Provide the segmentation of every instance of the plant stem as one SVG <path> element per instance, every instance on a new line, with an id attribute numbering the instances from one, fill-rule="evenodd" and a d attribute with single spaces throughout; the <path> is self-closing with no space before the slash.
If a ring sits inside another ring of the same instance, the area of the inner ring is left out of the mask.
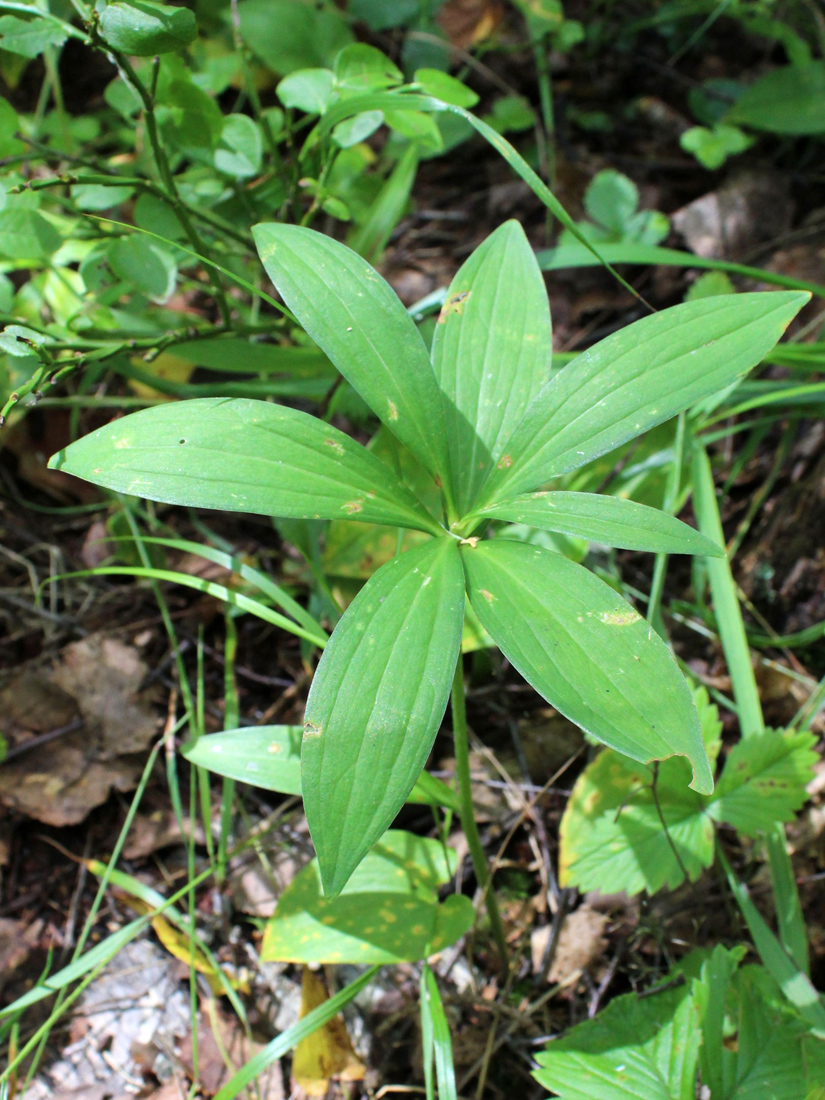
<path id="1" fill-rule="evenodd" d="M 743 739 L 763 733 L 765 728 L 760 699 L 735 583 L 727 554 L 722 558 L 707 558 L 707 570 L 720 639 L 730 675 Z M 784 825 L 777 822 L 766 835 L 772 888 L 781 943 L 804 975 L 809 974 L 809 953 L 806 927 L 792 866 L 787 850 Z M 724 537 L 710 462 L 702 443 L 697 439 L 694 444 L 692 480 L 695 512 L 700 532 L 724 547 Z"/>
<path id="2" fill-rule="evenodd" d="M 680 412 L 677 422 L 673 458 L 668 476 L 663 505 L 663 511 L 673 515 L 675 511 L 680 491 L 680 477 L 684 450 L 685 414 Z M 669 555 L 660 552 L 656 557 L 648 607 L 648 620 L 664 640 L 668 642 L 667 632 L 661 613 L 661 605 Z"/>
<path id="3" fill-rule="evenodd" d="M 101 40 L 105 49 L 110 53 L 124 78 L 134 89 L 142 102 L 145 125 L 154 159 L 164 191 L 177 216 L 194 251 L 207 260 L 211 259 L 211 252 L 196 230 L 189 216 L 189 209 L 182 200 L 164 148 L 160 138 L 156 116 L 153 90 L 148 89 L 138 75 L 127 57 Z M 231 327 L 231 310 L 219 272 L 211 272 L 215 300 L 224 326 Z M 157 68 L 153 80 L 157 77 Z"/>
<path id="4" fill-rule="evenodd" d="M 472 796 L 462 657 L 459 652 L 452 688 L 451 701 L 460 815 L 477 881 L 485 896 L 485 901 L 491 927 L 499 955 L 502 973 L 505 978 L 508 970 L 507 944 L 502 921 L 495 898 L 488 866 L 481 842 L 475 818 Z"/>
<path id="5" fill-rule="evenodd" d="M 543 37 L 533 45 L 533 50 L 537 73 L 541 113 L 545 141 L 546 175 L 550 188 L 554 191 L 556 183 L 556 141 L 552 81 L 548 59 L 548 40 Z"/>

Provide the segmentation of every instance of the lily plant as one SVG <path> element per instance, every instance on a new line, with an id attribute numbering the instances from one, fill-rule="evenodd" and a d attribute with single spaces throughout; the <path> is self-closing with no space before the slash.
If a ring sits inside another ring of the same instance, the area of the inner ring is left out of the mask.
<path id="1" fill-rule="evenodd" d="M 488 237 L 461 267 L 449 288 L 429 352 L 415 323 L 387 282 L 360 256 L 327 236 L 292 224 L 258 224 L 253 231 L 263 265 L 290 312 L 394 437 L 421 466 L 439 507 L 427 506 L 400 473 L 344 432 L 306 412 L 265 401 L 215 398 L 162 404 L 116 420 L 55 454 L 50 465 L 116 491 L 179 505 L 323 520 L 340 518 L 422 531 L 431 538 L 379 567 L 349 605 L 320 657 L 306 707 L 300 783 L 325 894 L 334 897 L 392 823 L 427 762 L 451 693 L 461 816 L 478 877 L 485 886 L 489 878 L 473 815 L 460 649 L 467 600 L 508 661 L 553 707 L 601 742 L 641 763 L 682 755 L 691 763 L 693 789 L 710 794 L 714 784 L 691 692 L 666 643 L 625 599 L 587 568 L 553 551 L 501 535 L 499 520 L 572 535 L 617 547 L 654 552 L 723 555 L 723 548 L 667 513 L 616 497 L 552 490 L 553 481 L 733 385 L 771 349 L 809 295 L 796 292 L 747 293 L 695 300 L 643 318 L 593 346 L 560 370 L 552 369 L 551 320 L 543 277 L 522 228 L 511 220 Z"/>

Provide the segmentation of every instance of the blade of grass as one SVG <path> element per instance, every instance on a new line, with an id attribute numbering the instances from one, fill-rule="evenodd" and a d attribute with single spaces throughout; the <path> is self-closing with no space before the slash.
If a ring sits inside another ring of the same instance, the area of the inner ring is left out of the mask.
<path id="1" fill-rule="evenodd" d="M 145 543 L 164 546 L 202 557 L 238 575 L 255 586 L 308 631 L 326 639 L 327 635 L 320 623 L 283 589 L 264 572 L 248 564 L 236 555 L 214 547 L 183 539 L 142 536 Z M 107 541 L 130 541 L 127 539 L 119 539 L 107 538 Z"/>
<path id="2" fill-rule="evenodd" d="M 214 1100 L 233 1100 L 249 1084 L 270 1065 L 292 1049 L 301 1041 L 337 1015 L 341 1009 L 358 995 L 379 971 L 380 965 L 372 967 L 334 996 L 319 1006 L 273 1040 L 244 1065 L 216 1095 Z"/>
<path id="3" fill-rule="evenodd" d="M 435 977 L 429 965 L 425 963 L 422 970 L 420 985 L 420 1006 L 425 1079 L 428 1100 L 433 1100 L 433 1078 L 432 1067 L 434 1058 L 439 1100 L 456 1100 L 457 1096 L 455 1075 L 449 1026 L 446 1017 Z"/>
<path id="4" fill-rule="evenodd" d="M 781 987 L 784 994 L 809 1024 L 819 1038 L 825 1039 L 825 1005 L 805 972 L 799 967 L 768 926 L 751 899 L 746 886 L 737 879 L 718 843 L 717 856 L 727 878 L 729 886 L 739 906 L 761 959 L 763 963 Z"/>
<path id="5" fill-rule="evenodd" d="M 726 556 L 705 561 L 720 639 L 731 678 L 743 739 L 764 731 L 764 720 L 741 610 L 729 560 Z M 786 846 L 784 826 L 778 824 L 769 832 L 768 843 L 772 887 L 781 942 L 803 975 L 809 974 L 809 955 L 806 929 L 798 892 Z M 695 512 L 700 532 L 724 546 L 724 540 L 718 503 L 709 459 L 706 451 L 698 440 L 694 440 L 692 474 Z"/>
<path id="6" fill-rule="evenodd" d="M 609 264 L 656 265 L 699 268 L 722 271 L 757 280 L 770 285 L 791 289 L 806 290 L 820 298 L 825 298 L 825 286 L 797 279 L 741 264 L 699 256 L 685 251 L 633 243 L 608 244 L 599 245 L 601 255 Z M 560 270 L 577 267 L 596 266 L 597 262 L 590 253 L 577 244 L 536 253 L 540 267 L 546 271 Z"/>
<path id="7" fill-rule="evenodd" d="M 233 591 L 224 585 L 170 570 L 140 566 L 102 566 L 94 569 L 72 572 L 49 580 L 61 580 L 93 575 L 130 576 L 178 584 L 215 597 L 225 603 L 251 613 L 264 620 L 312 643 L 323 648 L 328 638 L 315 630 L 306 630 L 257 600 Z"/>

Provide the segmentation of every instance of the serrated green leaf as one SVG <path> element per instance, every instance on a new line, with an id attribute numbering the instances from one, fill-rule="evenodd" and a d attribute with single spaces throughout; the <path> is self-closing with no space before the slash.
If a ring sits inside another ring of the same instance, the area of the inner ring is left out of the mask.
<path id="1" fill-rule="evenodd" d="M 336 899 L 323 897 L 318 859 L 302 870 L 283 894 L 265 932 L 261 955 L 264 960 L 312 963 L 391 963 L 422 959 L 454 942 L 471 927 L 474 911 L 469 898 L 453 894 L 439 905 L 437 888 L 451 877 L 455 866 L 455 855 L 438 842 L 401 831 L 388 831 L 366 856 Z"/>
<path id="2" fill-rule="evenodd" d="M 423 768 L 445 710 L 460 643 L 464 608 L 463 576 L 455 541 L 444 538 L 398 556 L 375 573 L 344 614 L 321 658 L 307 702 L 302 767 L 305 809 L 328 897 L 339 893 L 368 850 L 390 825 Z"/>
<path id="3" fill-rule="evenodd" d="M 813 748 L 817 738 L 807 731 L 781 731 L 767 730 L 739 741 L 728 755 L 709 810 L 713 817 L 730 825 L 746 836 L 753 837 L 765 832 L 776 822 L 790 822 L 807 798 L 806 787 L 813 777 L 813 767 L 819 758 Z"/>
<path id="4" fill-rule="evenodd" d="M 285 107 L 297 109 L 309 114 L 321 114 L 325 109 L 332 93 L 334 77 L 331 70 L 323 68 L 303 69 L 291 73 L 279 82 L 276 90 L 278 97 Z"/>
<path id="5" fill-rule="evenodd" d="M 195 159 L 211 161 L 213 153 L 219 142 L 224 124 L 224 118 L 215 100 L 189 80 L 173 80 L 165 92 L 156 112 L 169 146 Z"/>
<path id="6" fill-rule="evenodd" d="M 441 395 L 423 341 L 413 321 L 391 288 L 363 258 L 331 238 L 301 227 L 278 224 L 258 224 L 252 230 L 266 272 L 307 332 L 389 429 L 435 474 L 445 480 L 448 466 L 445 423 Z"/>
<path id="7" fill-rule="evenodd" d="M 510 662 L 554 707 L 589 733 L 636 760 L 647 762 L 676 755 L 688 756 L 693 770 L 693 788 L 707 793 L 713 790 L 713 780 L 690 691 L 665 643 L 623 598 L 588 570 L 557 553 L 501 538 L 461 548 L 471 602 L 480 620 Z"/>
<path id="8" fill-rule="evenodd" d="M 735 1041 L 722 1044 L 721 1059 L 723 1090 L 720 1094 L 725 1100 L 800 1100 L 809 1088 L 825 1079 L 825 1042 L 810 1035 L 808 1027 L 782 999 L 779 990 L 767 972 L 761 967 L 745 966 L 732 976 L 728 1000 L 733 1002 L 730 1021 Z"/>
<path id="9" fill-rule="evenodd" d="M 112 422 L 54 455 L 49 465 L 113 490 L 169 503 L 297 518 L 332 518 L 341 516 L 439 532 L 439 527 L 389 469 L 350 437 L 306 413 L 266 402 L 244 399 L 207 398 L 156 406 Z"/>
<path id="10" fill-rule="evenodd" d="M 151 2 L 151 0 L 117 0 L 107 5 L 100 16 L 100 31 L 106 42 L 114 48 L 130 55 L 146 57 L 182 49 L 197 37 L 197 24 L 194 13 L 187 8 Z"/>
<path id="11" fill-rule="evenodd" d="M 584 201 L 585 211 L 592 220 L 609 231 L 619 240 L 624 237 L 639 205 L 639 193 L 636 184 L 628 177 L 613 169 L 606 169 L 596 174 L 587 189 Z"/>
<path id="12" fill-rule="evenodd" d="M 658 509 L 616 497 L 591 493 L 558 491 L 527 494 L 481 509 L 479 515 L 526 524 L 543 530 L 556 531 L 611 546 L 642 551 L 703 555 L 716 557 L 723 556 L 724 550 L 708 538 L 674 517 Z"/>
<path id="13" fill-rule="evenodd" d="M 599 889 L 605 892 L 654 893 L 664 886 L 674 890 L 688 876 L 691 882 L 714 860 L 714 821 L 724 821 L 748 836 L 769 833 L 777 822 L 789 821 L 805 799 L 816 756 L 810 749 L 814 738 L 808 733 L 767 731 L 739 742 L 732 750 L 712 796 L 700 796 L 686 789 L 688 774 L 684 761 L 670 760 L 660 763 L 654 791 L 652 771 L 611 750 L 600 754 L 577 779 L 560 827 L 560 882 L 585 890 Z M 700 692 L 697 697 L 709 757 L 713 760 L 718 750 L 719 717 Z"/>
<path id="14" fill-rule="evenodd" d="M 301 797 L 301 745 L 303 726 L 246 726 L 204 736 L 183 749 L 183 755 L 192 763 L 216 774 L 268 790 Z M 408 797 L 408 802 L 444 806 L 457 811 L 459 807 L 456 793 L 444 783 L 426 772 L 422 772 Z"/>
<path id="15" fill-rule="evenodd" d="M 261 167 L 263 146 L 260 129 L 253 119 L 243 114 L 230 114 L 225 117 L 218 145 L 214 154 L 215 167 L 220 171 L 237 179 L 246 179 L 258 173 Z"/>
<path id="16" fill-rule="evenodd" d="M 537 1080 L 564 1100 L 695 1100 L 696 1067 L 701 1039 L 695 1004 L 685 986 L 640 999 L 633 993 L 616 998 L 596 1018 L 579 1024 L 561 1038 L 550 1043 L 536 1058 L 541 1068 L 533 1073 Z"/>
<path id="17" fill-rule="evenodd" d="M 551 321 L 545 286 L 532 249 L 519 223 L 511 219 L 486 238 L 459 270 L 451 284 L 435 330 L 432 357 L 436 377 L 445 396 L 445 411 L 455 502 L 460 515 L 469 510 L 513 430 L 549 375 L 552 353 Z"/>
<path id="18" fill-rule="evenodd" d="M 551 479 L 587 463 L 736 381 L 757 363 L 774 346 L 791 320 L 808 300 L 809 294 L 796 292 L 767 292 L 708 298 L 679 305 L 633 323 L 584 352 L 545 385 L 515 429 L 481 494 L 483 505 L 539 487 Z"/>
<path id="19" fill-rule="evenodd" d="M 21 19 L 12 15 L 0 16 L 0 49 L 31 59 L 38 57 L 48 48 L 62 46 L 68 35 L 59 21 L 45 18 Z M 37 9 L 32 8 L 33 15 Z"/>
<path id="20" fill-rule="evenodd" d="M 653 770 L 610 750 L 600 753 L 577 780 L 561 822 L 559 872 L 561 884 L 608 893 L 654 893 L 666 886 L 673 890 L 684 881 L 686 870 L 692 882 L 714 861 L 714 825 L 706 813 L 707 800 L 687 787 L 691 771 L 683 760 L 665 760 L 659 765 L 656 794 L 667 828 L 665 833 L 652 791 Z"/>

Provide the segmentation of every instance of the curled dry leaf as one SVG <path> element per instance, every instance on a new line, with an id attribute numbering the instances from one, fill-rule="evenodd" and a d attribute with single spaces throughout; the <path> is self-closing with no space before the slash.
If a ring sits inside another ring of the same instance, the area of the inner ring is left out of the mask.
<path id="1" fill-rule="evenodd" d="M 354 1052 L 342 1015 L 338 1015 L 297 1044 L 293 1061 L 292 1073 L 294 1082 L 309 1097 L 323 1097 L 327 1095 L 333 1078 L 343 1082 L 363 1081 L 365 1068 Z M 329 994 L 322 980 L 306 965 L 303 971 L 301 1009 L 301 1018 L 329 999 Z"/>

